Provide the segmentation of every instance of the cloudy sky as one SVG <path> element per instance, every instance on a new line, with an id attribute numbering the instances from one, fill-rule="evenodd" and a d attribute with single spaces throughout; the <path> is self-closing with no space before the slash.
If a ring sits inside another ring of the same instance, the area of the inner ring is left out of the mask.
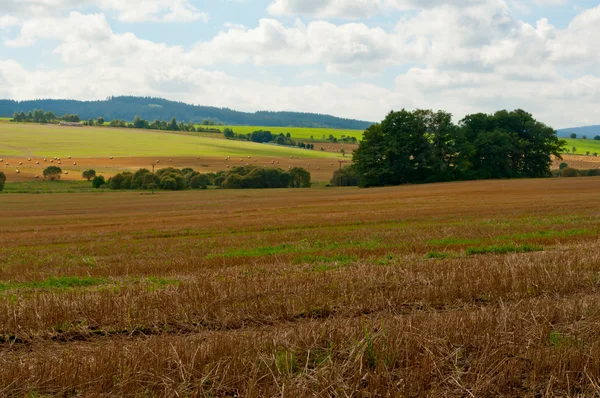
<path id="1" fill-rule="evenodd" d="M 449 2 L 434 0 L 55 0 L 0 0 L 0 98 L 20 99 L 51 98 L 98 99 L 120 94 L 155 96 L 197 104 L 228 107 L 244 111 L 267 110 L 311 111 L 376 121 L 393 109 L 412 108 L 444 109 L 452 112 L 457 119 L 469 113 L 522 108 L 556 128 L 600 123 L 600 6 L 597 0 L 456 0 Z"/>

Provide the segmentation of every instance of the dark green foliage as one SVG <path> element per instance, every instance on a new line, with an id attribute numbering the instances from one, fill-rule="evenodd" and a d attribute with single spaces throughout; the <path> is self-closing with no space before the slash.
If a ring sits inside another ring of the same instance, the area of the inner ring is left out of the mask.
<path id="1" fill-rule="evenodd" d="M 52 181 L 59 180 L 61 176 L 62 172 L 61 168 L 56 166 L 50 166 L 45 169 L 44 169 L 43 173 L 44 179 L 48 179 Z"/>
<path id="2" fill-rule="evenodd" d="M 103 117 L 99 117 L 97 120 L 97 125 L 101 126 L 103 125 L 105 121 Z"/>
<path id="3" fill-rule="evenodd" d="M 307 188 L 311 187 L 311 175 L 306 169 L 298 167 L 293 167 L 295 168 L 290 169 L 289 173 L 290 177 L 290 187 L 295 188 Z"/>
<path id="4" fill-rule="evenodd" d="M 260 130 L 258 131 L 252 132 L 250 135 L 250 141 L 260 143 L 267 143 L 273 141 L 273 136 L 271 132 L 267 131 Z"/>
<path id="5" fill-rule="evenodd" d="M 294 168 L 287 172 L 281 169 L 264 168 L 253 166 L 234 167 L 231 171 L 217 173 L 214 179 L 214 185 L 224 188 L 231 189 L 251 189 L 274 188 L 285 188 L 290 187 L 294 188 L 305 187 L 310 187 L 310 183 L 311 177 L 309 172 L 302 168 Z"/>
<path id="6" fill-rule="evenodd" d="M 571 139 L 575 139 L 577 138 L 577 134 L 573 133 L 571 133 L 570 136 Z"/>
<path id="7" fill-rule="evenodd" d="M 0 192 L 3 191 L 5 185 L 6 179 L 5 173 L 0 171 Z"/>
<path id="8" fill-rule="evenodd" d="M 594 138 L 594 140 L 600 141 L 600 135 L 596 135 Z"/>
<path id="9" fill-rule="evenodd" d="M 562 162 L 559 167 L 559 170 L 563 171 L 561 170 L 568 168 L 568 166 L 569 168 L 568 163 L 564 162 Z"/>
<path id="10" fill-rule="evenodd" d="M 12 122 L 22 122 L 45 123 L 58 123 L 59 119 L 54 112 L 45 112 L 40 109 L 36 109 L 26 114 L 24 112 L 14 113 L 12 117 Z"/>
<path id="11" fill-rule="evenodd" d="M 364 187 L 472 179 L 484 179 L 550 176 L 551 154 L 559 158 L 565 143 L 557 138 L 553 129 L 537 121 L 529 114 L 521 110 L 498 112 L 492 115 L 479 113 L 465 117 L 458 126 L 453 125 L 450 113 L 439 111 L 419 110 L 412 112 L 403 110 L 391 113 L 379 124 L 373 125 L 367 129 L 357 151 L 354 152 L 354 161 L 359 178 L 359 184 Z"/>
<path id="12" fill-rule="evenodd" d="M 223 132 L 225 138 L 227 139 L 231 139 L 235 138 L 235 134 L 233 130 L 230 128 L 225 128 Z"/>
<path id="13" fill-rule="evenodd" d="M 96 174 L 95 170 L 91 169 L 83 171 L 82 176 L 82 178 L 87 180 L 89 181 L 95 178 L 96 176 Z"/>
<path id="14" fill-rule="evenodd" d="M 211 184 L 211 176 L 199 173 L 190 168 L 186 168 L 182 170 L 171 168 L 157 170 L 154 175 L 147 169 L 140 169 L 134 173 L 128 172 L 119 173 L 107 181 L 106 184 L 110 189 L 120 190 L 137 189 L 149 190 L 158 188 L 166 190 L 205 189 Z"/>
<path id="15" fill-rule="evenodd" d="M 359 182 L 359 177 L 355 167 L 353 166 L 349 166 L 335 171 L 332 178 L 330 182 L 332 186 L 357 186 Z"/>
<path id="16" fill-rule="evenodd" d="M 92 183 L 92 187 L 97 189 L 103 187 L 106 183 L 105 178 L 102 176 L 97 176 L 93 179 Z"/>

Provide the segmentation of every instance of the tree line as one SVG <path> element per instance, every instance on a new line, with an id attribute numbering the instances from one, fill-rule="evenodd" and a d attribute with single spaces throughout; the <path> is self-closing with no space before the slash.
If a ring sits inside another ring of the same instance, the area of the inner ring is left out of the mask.
<path id="1" fill-rule="evenodd" d="M 551 177 L 552 155 L 560 159 L 566 142 L 558 139 L 554 129 L 534 119 L 532 115 L 522 110 L 508 111 L 504 110 L 491 114 L 478 113 L 466 116 L 458 124 L 454 124 L 450 113 L 443 111 L 419 110 L 411 111 L 403 110 L 390 112 L 382 122 L 373 125 L 365 131 L 363 138 L 353 156 L 353 171 L 357 176 L 359 185 L 365 187 L 448 181 L 529 177 Z"/>
<path id="2" fill-rule="evenodd" d="M 248 134 L 236 133 L 230 128 L 224 128 L 223 134 L 226 139 L 248 141 L 258 143 L 271 143 L 279 145 L 296 147 L 304 149 L 314 150 L 314 144 L 297 141 L 294 140 L 289 132 L 284 135 L 283 133 L 278 134 L 274 134 L 269 131 L 259 130 Z"/>
<path id="3" fill-rule="evenodd" d="M 59 117 L 53 111 L 45 112 L 40 109 L 36 109 L 27 113 L 22 112 L 14 113 L 12 117 L 12 121 L 16 122 L 33 123 L 57 123 L 61 121 L 77 123 L 80 122 L 79 116 L 75 114 L 65 114 Z"/>
<path id="4" fill-rule="evenodd" d="M 265 168 L 249 165 L 237 167 L 227 171 L 220 171 L 216 173 L 200 173 L 190 168 L 179 169 L 171 168 L 160 169 L 154 173 L 144 168 L 134 172 L 125 172 L 119 173 L 105 181 L 103 176 L 94 176 L 92 183 L 93 187 L 98 188 L 104 187 L 115 190 L 157 189 L 170 190 L 205 189 L 209 186 L 228 189 L 255 189 L 278 188 L 307 188 L 311 186 L 311 175 L 306 169 L 298 167 L 285 171 L 279 168 Z"/>

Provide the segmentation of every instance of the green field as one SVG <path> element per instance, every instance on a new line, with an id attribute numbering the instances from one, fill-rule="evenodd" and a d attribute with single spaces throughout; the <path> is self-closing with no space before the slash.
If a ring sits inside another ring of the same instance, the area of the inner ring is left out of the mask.
<path id="1" fill-rule="evenodd" d="M 596 153 L 600 153 L 600 141 L 593 140 L 587 139 L 588 140 L 578 139 L 564 139 L 567 143 L 566 148 L 570 150 L 574 147 L 576 148 L 575 155 L 585 155 L 589 150 L 590 154 Z"/>
<path id="2" fill-rule="evenodd" d="M 310 158 L 337 158 L 338 154 L 319 151 L 309 151 L 297 148 L 230 140 L 200 136 L 182 135 L 150 130 L 106 128 L 77 128 L 48 125 L 0 123 L 0 156 L 39 156 L 50 157 L 54 156 L 99 157 L 107 156 L 124 157 L 159 156 L 270 156 L 277 157 L 300 156 Z"/>
<path id="3" fill-rule="evenodd" d="M 238 134 L 248 134 L 258 130 L 262 130 L 269 131 L 274 134 L 285 134 L 289 132 L 293 139 L 300 139 L 311 140 L 311 138 L 317 141 L 322 141 L 332 135 L 339 140 L 343 135 L 347 137 L 355 137 L 359 140 L 361 140 L 363 135 L 363 130 L 347 130 L 339 129 L 317 128 L 285 127 L 259 126 L 199 126 L 197 127 L 213 128 L 217 128 L 222 131 L 224 128 L 228 127 Z"/>

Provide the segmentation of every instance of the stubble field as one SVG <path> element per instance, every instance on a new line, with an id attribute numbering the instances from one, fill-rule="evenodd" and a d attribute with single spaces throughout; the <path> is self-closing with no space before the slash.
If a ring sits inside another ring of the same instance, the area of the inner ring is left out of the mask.
<path id="1" fill-rule="evenodd" d="M 215 191 L 149 194 L 140 193 L 24 195 L 0 195 L 0 395 L 133 396 L 591 396 L 600 393 L 600 264 L 598 199 L 600 195 L 600 178 L 474 182 L 374 189 L 323 189 L 254 191 Z"/>

